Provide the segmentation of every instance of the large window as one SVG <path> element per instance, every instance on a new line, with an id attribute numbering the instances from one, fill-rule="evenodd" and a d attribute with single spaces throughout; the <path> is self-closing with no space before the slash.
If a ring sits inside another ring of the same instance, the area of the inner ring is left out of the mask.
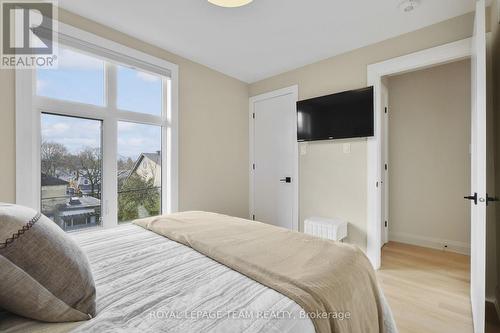
<path id="1" fill-rule="evenodd" d="M 69 32 L 59 46 L 59 68 L 34 70 L 32 74 L 25 71 L 17 71 L 18 105 L 16 113 L 17 139 L 17 202 L 40 210 L 65 231 L 100 226 L 109 227 L 138 218 L 152 216 L 176 210 L 176 119 L 172 77 L 176 79 L 177 67 L 169 63 L 75 29 L 63 25 L 62 29 Z M 86 39 L 92 40 L 93 45 L 81 43 Z"/>

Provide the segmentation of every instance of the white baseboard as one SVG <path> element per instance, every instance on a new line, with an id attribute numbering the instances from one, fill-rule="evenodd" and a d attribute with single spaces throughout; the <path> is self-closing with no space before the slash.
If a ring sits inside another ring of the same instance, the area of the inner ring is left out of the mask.
<path id="1" fill-rule="evenodd" d="M 390 232 L 389 236 L 389 240 L 414 245 L 425 247 L 457 253 L 466 255 L 470 255 L 470 244 L 465 243 L 456 241 L 436 238 L 422 236 L 399 232 Z"/>

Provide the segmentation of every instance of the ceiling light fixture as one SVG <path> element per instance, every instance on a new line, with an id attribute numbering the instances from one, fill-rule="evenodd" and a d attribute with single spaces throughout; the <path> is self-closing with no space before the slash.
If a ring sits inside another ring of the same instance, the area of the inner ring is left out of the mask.
<path id="1" fill-rule="evenodd" d="M 419 0 L 406 0 L 401 3 L 400 2 L 399 8 L 402 12 L 407 13 L 414 11 L 419 5 L 420 4 Z"/>
<path id="2" fill-rule="evenodd" d="M 240 7 L 248 4 L 252 2 L 254 0 L 208 0 L 208 2 L 221 7 L 225 7 L 229 8 Z"/>

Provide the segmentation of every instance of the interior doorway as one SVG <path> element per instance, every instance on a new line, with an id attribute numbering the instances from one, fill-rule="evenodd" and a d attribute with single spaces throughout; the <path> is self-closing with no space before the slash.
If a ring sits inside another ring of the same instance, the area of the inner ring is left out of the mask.
<path id="1" fill-rule="evenodd" d="M 375 118 L 375 137 L 368 139 L 367 158 L 368 162 L 367 177 L 368 182 L 367 187 L 368 198 L 367 235 L 367 254 L 375 269 L 381 268 L 381 248 L 387 238 L 385 231 L 385 221 L 389 210 L 386 197 L 389 193 L 386 189 L 390 183 L 385 169 L 388 162 L 385 158 L 389 140 L 388 133 L 385 129 L 388 125 L 386 124 L 385 111 L 388 106 L 389 91 L 387 85 L 387 77 L 407 73 L 466 59 L 472 59 L 474 50 L 473 43 L 473 37 L 384 61 L 380 63 L 369 65 L 367 69 L 368 84 L 374 86 L 375 94 L 374 98 Z M 476 83 L 471 89 L 471 98 L 479 94 L 483 97 L 485 93 L 485 88 L 478 88 Z M 471 117 L 481 110 L 481 116 L 486 109 L 476 107 L 477 97 L 471 107 Z M 471 78 L 475 72 L 476 64 L 471 61 Z M 479 134 L 476 130 L 473 135 L 477 136 Z M 481 141 L 481 145 L 485 146 L 485 142 Z M 481 93 L 475 91 L 481 89 Z"/>
<path id="2" fill-rule="evenodd" d="M 382 186 L 383 194 L 384 221 L 382 234 L 384 243 L 392 241 L 463 254 L 470 256 L 470 203 L 462 197 L 471 192 L 470 185 L 471 166 L 470 161 L 470 139 L 471 121 L 470 104 L 471 87 L 470 59 L 458 61 L 420 70 L 388 77 L 385 81 L 387 88 L 387 109 L 384 113 L 384 174 Z"/>
<path id="3" fill-rule="evenodd" d="M 471 59 L 471 134 L 470 138 L 471 166 L 471 193 L 465 196 L 471 200 L 471 231 L 470 290 L 471 308 L 475 333 L 484 333 L 485 321 L 486 277 L 486 207 L 490 198 L 487 193 L 487 184 L 486 173 L 489 166 L 487 159 L 487 98 L 486 94 L 487 86 L 487 56 L 485 23 L 486 13 L 486 5 L 484 0 L 478 0 L 475 4 L 474 32 L 471 38 L 447 44 L 368 66 L 368 84 L 375 86 L 375 137 L 368 140 L 368 198 L 367 255 L 375 268 L 379 269 L 381 265 L 382 246 L 383 242 L 382 232 L 384 204 L 381 188 L 384 173 L 383 144 L 384 133 L 383 128 L 383 110 L 386 105 L 383 99 L 385 89 L 384 78 L 388 76 L 426 68 L 459 60 Z"/>
<path id="4" fill-rule="evenodd" d="M 399 308 L 393 304 L 395 318 L 403 325 L 411 325 L 400 329 L 432 332 L 471 332 L 473 327 L 470 292 L 470 205 L 462 196 L 470 192 L 471 163 L 470 159 L 471 121 L 471 67 L 470 58 L 409 72 L 386 77 L 383 82 L 385 89 L 384 97 L 387 107 L 383 116 L 383 148 L 384 174 L 381 186 L 382 192 L 384 222 L 382 232 L 384 246 L 382 250 L 382 265 L 378 275 L 390 302 L 397 302 L 403 298 L 405 304 L 412 304 L 412 313 L 419 318 L 429 318 L 424 322 L 411 322 Z M 393 295 L 394 275 L 398 276 L 397 285 L 407 291 L 404 295 Z"/>

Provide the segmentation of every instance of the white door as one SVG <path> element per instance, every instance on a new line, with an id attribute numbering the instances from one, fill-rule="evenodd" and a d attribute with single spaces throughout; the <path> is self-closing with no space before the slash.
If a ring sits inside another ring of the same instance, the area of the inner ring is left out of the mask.
<path id="1" fill-rule="evenodd" d="M 474 328 L 474 333 L 483 333 L 485 328 L 485 268 L 486 246 L 486 55 L 485 0 L 477 0 L 472 50 L 471 69 L 472 78 L 471 85 L 471 98 L 472 102 L 471 111 L 471 187 L 471 287 L 471 297 Z"/>
<path id="2" fill-rule="evenodd" d="M 297 86 L 250 98 L 250 107 L 251 131 L 250 135 L 251 147 L 251 214 L 255 220 L 290 229 L 297 230 L 297 188 L 298 184 L 297 173 L 298 158 L 297 153 L 297 117 L 296 112 Z"/>

